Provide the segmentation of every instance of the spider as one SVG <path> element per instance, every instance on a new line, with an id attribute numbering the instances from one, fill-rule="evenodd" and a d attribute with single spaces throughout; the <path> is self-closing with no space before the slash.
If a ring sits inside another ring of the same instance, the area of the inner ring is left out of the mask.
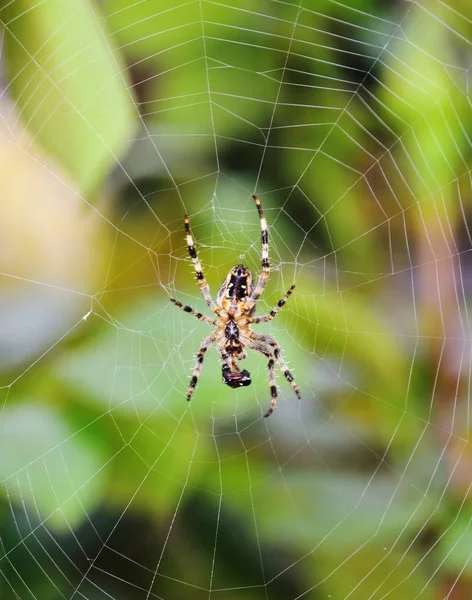
<path id="1" fill-rule="evenodd" d="M 189 255 L 193 263 L 199 288 L 206 302 L 217 318 L 212 318 L 194 310 L 175 299 L 170 299 L 175 305 L 203 322 L 216 327 L 215 331 L 203 340 L 197 355 L 197 361 L 188 387 L 187 400 L 191 400 L 199 379 L 205 355 L 210 346 L 214 343 L 221 358 L 223 383 L 234 389 L 252 383 L 249 371 L 239 369 L 238 362 L 246 358 L 245 347 L 260 352 L 268 358 L 269 381 L 271 399 L 269 408 L 264 417 L 269 417 L 275 409 L 277 400 L 277 391 L 275 373 L 275 362 L 278 366 L 300 400 L 301 396 L 300 391 L 282 356 L 280 348 L 275 338 L 269 335 L 257 333 L 251 329 L 251 325 L 269 322 L 277 315 L 295 289 L 293 284 L 285 295 L 267 315 L 255 317 L 256 304 L 264 289 L 270 273 L 268 235 L 267 223 L 258 196 L 252 195 L 260 218 L 262 251 L 261 255 L 262 271 L 255 286 L 253 285 L 251 271 L 242 264 L 235 265 L 229 272 L 219 291 L 215 302 L 211 296 L 210 289 L 204 277 L 191 232 L 189 217 L 185 216 L 185 232 Z"/>

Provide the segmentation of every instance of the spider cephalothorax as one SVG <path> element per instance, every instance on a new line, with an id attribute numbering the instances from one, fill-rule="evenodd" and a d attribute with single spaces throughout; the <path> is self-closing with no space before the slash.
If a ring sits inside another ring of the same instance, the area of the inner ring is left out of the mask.
<path id="1" fill-rule="evenodd" d="M 254 317 L 257 301 L 264 289 L 270 273 L 268 250 L 268 228 L 259 199 L 253 196 L 260 217 L 262 250 L 262 271 L 254 288 L 252 281 L 252 274 L 244 265 L 238 264 L 230 270 L 218 293 L 216 302 L 212 299 L 209 287 L 204 277 L 194 244 L 188 216 L 185 217 L 185 228 L 188 250 L 194 266 L 198 283 L 205 300 L 216 318 L 212 318 L 198 312 L 174 299 L 170 299 L 176 305 L 200 320 L 216 327 L 215 331 L 204 340 L 197 355 L 197 363 L 190 381 L 187 397 L 190 401 L 198 381 L 206 351 L 214 342 L 221 357 L 223 382 L 232 388 L 250 385 L 251 377 L 247 370 L 240 370 L 237 362 L 246 358 L 245 347 L 258 351 L 268 357 L 269 380 L 271 399 L 270 407 L 264 416 L 269 417 L 276 406 L 277 392 L 275 377 L 275 362 L 290 383 L 298 398 L 301 398 L 300 391 L 282 356 L 276 340 L 271 335 L 259 334 L 251 330 L 251 325 L 271 321 L 283 306 L 295 288 L 294 284 L 268 315 Z"/>

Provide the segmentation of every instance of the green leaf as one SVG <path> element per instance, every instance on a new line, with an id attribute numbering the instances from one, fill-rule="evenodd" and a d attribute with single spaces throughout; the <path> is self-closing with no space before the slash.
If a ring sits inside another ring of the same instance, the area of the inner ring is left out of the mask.
<path id="1" fill-rule="evenodd" d="M 10 89 L 22 117 L 30 131 L 37 137 L 45 149 L 58 160 L 80 186 L 82 192 L 86 194 L 95 190 L 116 162 L 116 155 L 124 151 L 133 127 L 133 102 L 128 89 L 120 56 L 110 46 L 90 3 L 79 0 L 51 0 L 39 3 L 33 0 L 18 0 L 2 8 L 2 21 L 7 24 L 4 41 L 4 53 L 6 69 L 10 82 Z"/>

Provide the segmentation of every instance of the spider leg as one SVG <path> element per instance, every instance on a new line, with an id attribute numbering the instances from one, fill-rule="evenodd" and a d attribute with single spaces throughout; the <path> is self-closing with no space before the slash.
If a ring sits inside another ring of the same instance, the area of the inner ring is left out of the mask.
<path id="1" fill-rule="evenodd" d="M 188 216 L 186 215 L 184 220 L 185 224 L 186 242 L 188 247 L 188 251 L 194 266 L 197 280 L 200 290 L 205 300 L 212 311 L 218 313 L 219 309 L 215 301 L 212 299 L 209 286 L 203 274 L 202 267 L 198 257 L 190 227 L 190 221 Z"/>
<path id="2" fill-rule="evenodd" d="M 277 314 L 287 301 L 290 296 L 293 292 L 295 288 L 295 285 L 292 285 L 285 295 L 283 297 L 271 311 L 268 315 L 257 317 L 253 317 L 248 320 L 249 323 L 254 323 L 256 324 L 261 323 L 265 323 L 271 321 Z"/>
<path id="3" fill-rule="evenodd" d="M 174 298 L 170 298 L 170 301 L 183 310 L 188 313 L 194 316 L 201 321 L 206 323 L 210 325 L 216 325 L 217 321 L 201 313 L 194 310 L 189 306 L 182 303 Z"/>
<path id="4" fill-rule="evenodd" d="M 301 393 L 299 388 L 296 383 L 295 379 L 289 370 L 286 363 L 282 357 L 280 349 L 275 342 L 274 351 L 274 355 L 277 362 L 284 376 L 290 384 L 296 395 L 298 399 L 301 399 Z"/>
<path id="5" fill-rule="evenodd" d="M 213 333 L 204 340 L 201 345 L 197 354 L 197 360 L 189 385 L 187 395 L 187 401 L 190 401 L 198 382 L 202 368 L 205 354 L 208 349 L 215 340 L 215 334 Z"/>
<path id="6" fill-rule="evenodd" d="M 247 346 L 268 356 L 273 355 L 279 366 L 284 376 L 290 384 L 298 398 L 301 399 L 301 393 L 299 388 L 285 361 L 282 356 L 280 348 L 275 339 L 271 335 L 261 334 L 251 331 L 249 340 Z"/>
<path id="7" fill-rule="evenodd" d="M 269 253 L 269 236 L 267 222 L 264 215 L 259 198 L 255 195 L 252 195 L 259 214 L 261 230 L 261 242 L 262 246 L 261 255 L 262 272 L 259 276 L 257 283 L 247 303 L 249 308 L 252 308 L 255 304 L 256 300 L 260 297 L 264 289 L 270 274 Z"/>
<path id="8" fill-rule="evenodd" d="M 270 417 L 276 407 L 277 399 L 278 395 L 277 390 L 275 370 L 275 364 L 274 355 L 272 349 L 268 343 L 260 339 L 258 335 L 251 332 L 251 341 L 248 342 L 248 347 L 260 352 L 269 358 L 268 364 L 269 374 L 269 385 L 271 397 L 271 400 L 268 411 L 264 414 L 264 418 Z"/>
<path id="9" fill-rule="evenodd" d="M 270 416 L 273 412 L 276 406 L 277 398 L 277 391 L 275 371 L 274 363 L 274 359 L 271 357 L 268 362 L 269 376 L 269 384 L 271 395 L 271 401 L 268 410 L 264 416 L 265 419 Z"/>

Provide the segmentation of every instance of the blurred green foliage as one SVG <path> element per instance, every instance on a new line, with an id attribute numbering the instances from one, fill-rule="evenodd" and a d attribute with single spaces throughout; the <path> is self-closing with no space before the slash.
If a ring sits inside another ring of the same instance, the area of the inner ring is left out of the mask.
<path id="1" fill-rule="evenodd" d="M 442 404 L 464 411 L 463 374 L 448 340 L 459 321 L 453 284 L 438 264 L 457 255 L 463 205 L 460 176 L 468 172 L 470 103 L 463 83 L 451 75 L 451 63 L 459 70 L 463 39 L 472 36 L 469 6 L 462 4 L 456 17 L 439 3 L 429 12 L 411 3 L 340 2 L 294 3 L 236 3 L 106 0 L 101 2 L 17 0 L 3 3 L 4 65 L 10 93 L 30 134 L 61 166 L 79 190 L 82 210 L 99 216 L 101 236 L 110 242 L 100 286 L 92 296 L 91 314 L 40 354 L 41 359 L 3 373 L 4 407 L 0 423 L 3 493 L 1 598 L 191 598 L 277 598 L 440 598 L 442 580 L 470 570 L 470 509 L 455 470 L 459 460 L 467 460 L 468 429 L 465 420 L 450 425 Z M 281 381 L 280 409 L 268 420 L 262 420 L 268 401 L 265 359 L 250 355 L 253 385 L 234 392 L 221 384 L 217 356 L 209 357 L 191 407 L 184 400 L 195 353 L 208 329 L 168 303 L 171 294 L 203 311 L 205 306 L 188 269 L 181 217 L 188 211 L 208 279 L 214 292 L 233 263 L 242 260 L 257 272 L 259 261 L 259 225 L 249 196 L 257 185 L 271 230 L 273 274 L 259 312 L 270 310 L 295 278 L 298 290 L 271 328 L 295 370 L 304 398 L 298 404 Z M 456 390 L 443 375 L 444 364 Z"/>
<path id="2" fill-rule="evenodd" d="M 78 0 L 50 0 L 39 3 L 33 0 L 19 0 L 12 3 L 3 3 L 2 20 L 5 25 L 5 44 L 4 63 L 9 75 L 11 91 L 20 113 L 32 133 L 37 136 L 44 148 L 58 157 L 63 167 L 68 170 L 85 195 L 89 196 L 102 182 L 116 162 L 117 157 L 126 148 L 125 143 L 132 133 L 134 122 L 132 98 L 128 89 L 124 63 L 119 53 L 114 53 L 110 40 L 106 38 L 97 15 L 91 5 Z"/>

